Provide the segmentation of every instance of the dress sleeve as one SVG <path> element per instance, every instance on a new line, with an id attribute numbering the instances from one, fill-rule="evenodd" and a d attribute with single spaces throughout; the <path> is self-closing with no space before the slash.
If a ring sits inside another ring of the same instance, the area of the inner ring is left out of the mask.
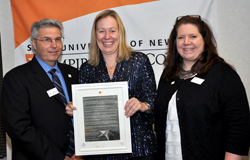
<path id="1" fill-rule="evenodd" d="M 79 84 L 85 84 L 87 81 L 87 77 L 89 73 L 89 70 L 87 73 L 86 69 L 87 71 L 87 62 L 85 62 L 85 64 L 84 62 L 80 68 L 79 73 Z"/>
<path id="2" fill-rule="evenodd" d="M 148 57 L 145 54 L 145 58 L 143 60 L 142 65 L 142 69 L 141 73 L 142 79 L 143 79 L 141 84 L 142 86 L 142 93 L 141 91 L 142 97 L 143 97 L 142 102 L 147 102 L 152 110 L 151 114 L 145 113 L 147 118 L 151 121 L 150 122 L 154 123 L 153 113 L 154 111 L 154 103 L 156 95 L 156 85 L 154 72 Z"/>

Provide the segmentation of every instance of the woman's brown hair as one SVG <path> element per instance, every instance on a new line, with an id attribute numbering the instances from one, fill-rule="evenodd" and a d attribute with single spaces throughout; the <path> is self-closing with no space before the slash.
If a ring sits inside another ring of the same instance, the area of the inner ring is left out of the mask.
<path id="1" fill-rule="evenodd" d="M 201 18 L 199 15 L 195 16 L 187 15 L 188 16 L 177 17 L 175 24 L 170 34 L 170 36 L 168 40 L 168 48 L 167 55 L 164 61 L 165 72 L 164 73 L 163 78 L 166 80 L 171 80 L 175 78 L 179 77 L 179 73 L 182 68 L 182 65 L 183 59 L 179 54 L 177 50 L 176 43 L 176 38 L 178 33 L 178 29 L 181 25 L 186 24 L 190 24 L 194 25 L 198 28 L 199 32 L 202 36 L 204 41 L 204 50 L 201 54 L 200 58 L 196 61 L 194 65 L 192 66 L 191 71 L 200 75 L 207 73 L 210 68 L 217 62 L 221 62 L 226 63 L 221 57 L 219 57 L 217 50 L 217 45 L 212 31 L 209 25 L 205 22 Z"/>

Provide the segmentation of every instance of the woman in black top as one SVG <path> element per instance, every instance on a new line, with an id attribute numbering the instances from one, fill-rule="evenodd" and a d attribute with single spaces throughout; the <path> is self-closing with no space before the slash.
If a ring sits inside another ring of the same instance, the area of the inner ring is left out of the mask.
<path id="1" fill-rule="evenodd" d="M 168 144 L 166 136 L 166 122 L 169 115 L 169 102 L 171 98 L 175 101 L 177 120 L 177 125 L 180 132 L 179 141 L 181 159 L 186 160 L 238 160 L 242 159 L 242 155 L 247 155 L 249 148 L 250 125 L 249 114 L 249 106 L 245 90 L 240 78 L 233 68 L 222 59 L 217 53 L 216 42 L 209 26 L 198 16 L 185 16 L 178 17 L 169 38 L 169 48 L 164 62 L 165 68 L 163 72 L 159 83 L 155 105 L 155 114 L 156 121 L 155 125 L 158 147 L 158 160 L 171 160 L 171 156 L 175 154 L 168 151 L 168 147 L 171 148 Z"/>

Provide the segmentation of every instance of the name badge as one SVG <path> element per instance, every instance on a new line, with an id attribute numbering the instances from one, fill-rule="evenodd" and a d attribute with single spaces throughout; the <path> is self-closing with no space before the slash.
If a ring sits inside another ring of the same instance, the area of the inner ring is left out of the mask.
<path id="1" fill-rule="evenodd" d="M 54 88 L 53 88 L 47 91 L 48 96 L 51 97 L 57 94 L 59 94 L 59 92 L 56 87 Z"/>
<path id="2" fill-rule="evenodd" d="M 195 77 L 190 81 L 193 83 L 201 85 L 205 80 L 197 77 Z"/>

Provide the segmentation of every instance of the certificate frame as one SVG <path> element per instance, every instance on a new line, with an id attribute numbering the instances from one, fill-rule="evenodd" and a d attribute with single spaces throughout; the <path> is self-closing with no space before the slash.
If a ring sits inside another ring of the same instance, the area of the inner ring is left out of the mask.
<path id="1" fill-rule="evenodd" d="M 72 85 L 72 99 L 73 105 L 77 107 L 77 110 L 73 110 L 74 133 L 75 145 L 75 155 L 94 155 L 111 154 L 132 153 L 131 136 L 130 122 L 130 118 L 125 116 L 125 112 L 124 107 L 128 99 L 128 81 L 122 82 L 114 82 L 98 83 L 80 84 L 76 84 Z"/>

